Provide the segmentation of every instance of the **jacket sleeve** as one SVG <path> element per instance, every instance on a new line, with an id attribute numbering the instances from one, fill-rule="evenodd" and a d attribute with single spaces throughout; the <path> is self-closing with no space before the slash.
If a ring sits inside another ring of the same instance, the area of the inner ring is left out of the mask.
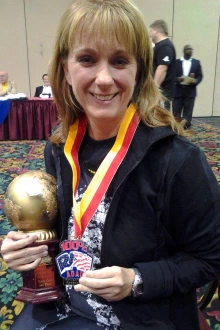
<path id="1" fill-rule="evenodd" d="M 36 88 L 35 92 L 34 97 L 39 97 L 40 95 L 40 87 L 36 87 Z"/>
<path id="2" fill-rule="evenodd" d="M 202 68 L 199 60 L 196 62 L 198 62 L 197 64 L 196 79 L 197 80 L 195 85 L 197 86 L 201 81 L 203 78 Z"/>
<path id="3" fill-rule="evenodd" d="M 178 80 L 178 78 L 179 78 L 183 75 L 182 70 L 182 60 L 181 62 L 178 58 L 175 63 L 176 69 L 176 76 L 175 81 L 178 86 L 180 83 Z"/>
<path id="4" fill-rule="evenodd" d="M 158 260 L 147 263 L 140 263 L 135 265 L 141 270 L 144 283 L 144 290 L 143 299 L 152 299 L 162 297 L 169 297 L 173 295 L 185 294 L 191 290 L 202 286 L 215 278 L 220 269 L 220 189 L 216 179 L 204 155 L 198 148 L 194 146 L 190 150 L 185 158 L 177 168 L 173 167 L 168 179 L 166 179 L 166 187 L 164 191 L 164 198 L 160 220 L 162 224 L 161 235 L 161 246 L 165 246 L 167 241 L 166 237 L 169 237 L 169 242 L 173 240 L 173 246 L 166 247 L 164 257 Z"/>

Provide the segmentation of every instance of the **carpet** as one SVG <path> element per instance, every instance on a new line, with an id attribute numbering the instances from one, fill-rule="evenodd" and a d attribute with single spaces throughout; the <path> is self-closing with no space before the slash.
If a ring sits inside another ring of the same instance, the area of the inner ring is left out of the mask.
<path id="1" fill-rule="evenodd" d="M 192 127 L 195 133 L 193 137 L 191 138 L 192 142 L 201 148 L 205 154 L 208 161 L 216 177 L 218 182 L 220 183 L 220 117 L 203 117 L 199 118 L 194 118 L 192 122 L 193 126 Z M 220 306 L 218 298 L 218 294 L 217 289 L 212 300 L 207 307 L 203 310 L 203 314 L 212 330 L 220 330 Z M 208 286 L 204 286 L 204 287 L 197 289 L 197 294 L 198 300 L 202 297 L 206 290 Z"/>
<path id="2" fill-rule="evenodd" d="M 5 217 L 3 209 L 3 200 L 5 191 L 9 183 L 17 176 L 29 170 L 44 170 L 43 152 L 46 141 L 30 141 L 24 140 L 22 141 L 1 141 L 0 144 L 0 227 L 0 239 L 4 237 L 10 229 L 15 229 Z M 15 300 L 16 295 L 22 286 L 22 278 L 20 273 L 8 269 L 6 264 L 0 256 L 0 329 L 9 330 L 17 315 L 22 311 L 24 304 Z M 211 117 L 206 118 L 193 118 L 193 129 L 195 133 L 191 140 L 205 152 L 206 156 L 219 183 L 220 183 L 220 117 Z M 210 304 L 203 312 L 206 319 L 212 330 L 220 330 L 220 309 L 218 301 L 218 296 L 216 292 Z M 198 300 L 201 298 L 206 289 L 206 286 L 197 290 Z"/>

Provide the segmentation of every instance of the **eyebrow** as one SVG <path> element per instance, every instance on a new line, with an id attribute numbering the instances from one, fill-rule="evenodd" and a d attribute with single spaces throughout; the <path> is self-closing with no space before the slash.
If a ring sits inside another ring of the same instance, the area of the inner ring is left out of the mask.
<path id="1" fill-rule="evenodd" d="M 83 52 L 92 54 L 96 54 L 97 53 L 97 49 L 89 48 L 78 47 L 77 49 L 76 47 L 75 51 L 73 48 L 72 52 L 77 53 Z M 131 54 L 125 49 L 119 49 L 115 52 L 114 53 L 115 55 L 119 55 L 123 53 L 124 54 L 126 54 L 133 55 Z M 112 50 L 116 49 L 112 47 Z"/>

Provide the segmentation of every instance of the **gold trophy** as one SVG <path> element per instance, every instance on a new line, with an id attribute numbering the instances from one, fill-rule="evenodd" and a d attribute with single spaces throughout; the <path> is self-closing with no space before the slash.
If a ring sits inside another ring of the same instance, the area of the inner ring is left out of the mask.
<path id="1" fill-rule="evenodd" d="M 59 241 L 55 229 L 57 218 L 57 212 L 56 181 L 54 177 L 41 171 L 29 171 L 15 178 L 9 185 L 6 191 L 4 201 L 4 210 L 6 215 L 10 221 L 18 230 L 31 235 L 37 235 L 37 241 L 29 246 L 37 246 L 43 244 L 48 245 L 48 255 L 42 259 L 40 264 L 34 270 L 23 272 L 23 286 L 16 299 L 24 302 L 36 304 L 61 299 L 64 294 L 64 289 L 56 267 L 55 257 L 58 253 Z"/>

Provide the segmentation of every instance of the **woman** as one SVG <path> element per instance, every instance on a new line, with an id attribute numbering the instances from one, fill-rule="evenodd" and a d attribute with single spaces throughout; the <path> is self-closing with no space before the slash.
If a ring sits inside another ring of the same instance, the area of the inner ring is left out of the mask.
<path id="1" fill-rule="evenodd" d="M 46 171 L 57 178 L 60 217 L 59 228 L 60 242 L 76 239 L 88 248 L 88 258 L 93 257 L 93 267 L 82 275 L 76 285 L 66 284 L 67 299 L 62 311 L 55 312 L 55 305 L 47 304 L 33 308 L 34 329 L 124 329 L 199 330 L 195 289 L 214 279 L 220 268 L 220 230 L 219 226 L 220 192 L 218 184 L 204 156 L 199 149 L 182 136 L 185 132 L 168 111 L 160 107 L 161 96 L 152 79 L 152 52 L 151 45 L 143 19 L 137 8 L 128 0 L 76 0 L 63 15 L 57 33 L 54 55 L 50 65 L 50 80 L 61 123 L 52 136 L 45 149 Z M 35 268 L 47 251 L 47 246 L 27 248 L 36 238 L 10 231 L 3 243 L 2 252 L 4 259 L 12 269 L 23 271 Z"/>

